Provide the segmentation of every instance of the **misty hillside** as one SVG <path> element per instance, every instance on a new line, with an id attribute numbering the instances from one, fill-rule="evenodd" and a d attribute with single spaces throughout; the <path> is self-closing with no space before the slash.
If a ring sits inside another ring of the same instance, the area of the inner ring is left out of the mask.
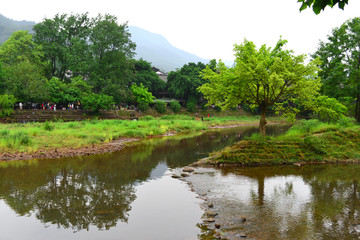
<path id="1" fill-rule="evenodd" d="M 18 21 L 12 20 L 0 14 L 0 44 L 7 40 L 11 35 L 14 32 L 20 30 L 26 30 L 30 32 L 32 31 L 32 27 L 36 24 L 35 22 L 25 21 Z"/>
<path id="2" fill-rule="evenodd" d="M 167 72 L 180 68 L 185 64 L 192 62 L 199 62 L 208 63 L 210 60 L 203 59 L 195 55 L 182 50 L 175 47 L 170 44 L 162 35 L 149 32 L 143 29 L 134 26 L 130 26 L 129 30 L 132 36 L 131 40 L 137 44 L 136 51 L 136 59 L 142 58 L 147 61 L 152 63 L 152 65 L 162 70 L 163 71 Z"/>
<path id="3" fill-rule="evenodd" d="M 131 34 L 131 40 L 137 44 L 136 51 L 135 49 L 136 54 L 135 58 L 138 59 L 142 58 L 151 63 L 155 67 L 163 71 L 168 72 L 175 70 L 190 62 L 199 62 L 208 63 L 210 60 L 203 59 L 195 55 L 172 46 L 162 35 L 153 33 L 150 32 L 135 26 L 129 26 L 129 31 Z M 25 30 L 32 32 L 32 27 L 37 23 L 28 21 L 18 21 L 12 20 L 0 14 L 0 44 L 8 39 L 14 31 Z"/>

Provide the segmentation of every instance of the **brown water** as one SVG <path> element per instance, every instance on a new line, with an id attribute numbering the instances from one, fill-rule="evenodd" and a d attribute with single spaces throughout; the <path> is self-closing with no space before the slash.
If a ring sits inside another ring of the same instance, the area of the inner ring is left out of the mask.
<path id="1" fill-rule="evenodd" d="M 135 146 L 116 153 L 72 158 L 21 161 L 10 163 L 0 163 L 0 240 L 25 239 L 122 239 L 126 240 L 139 239 L 176 239 L 183 240 L 208 239 L 201 227 L 203 210 L 199 207 L 205 203 L 194 194 L 185 182 L 170 178 L 171 174 L 186 165 L 206 156 L 209 152 L 220 149 L 258 130 L 254 127 L 242 128 L 224 129 L 205 133 L 199 136 L 183 138 L 177 136 L 163 139 L 152 139 Z M 356 165 L 346 166 L 325 166 L 243 168 L 231 169 L 199 169 L 200 174 L 192 175 L 189 179 L 198 193 L 206 192 L 208 197 L 214 204 L 214 210 L 220 212 L 215 221 L 223 223 L 221 230 L 233 239 L 239 239 L 239 232 L 243 232 L 250 239 L 359 239 L 360 227 L 358 181 L 360 168 Z M 244 215 L 247 219 L 244 224 L 241 219 Z"/>
<path id="2" fill-rule="evenodd" d="M 202 211 L 200 207 L 200 201 L 185 183 L 171 178 L 171 169 L 187 165 L 206 155 L 211 151 L 222 148 L 257 130 L 253 127 L 244 127 L 209 132 L 196 136 L 186 138 L 177 136 L 163 139 L 151 139 L 140 144 L 115 153 L 71 158 L 35 160 L 0 163 L 0 240 L 19 239 L 151 239 L 196 239 L 201 230 L 196 226 L 201 220 Z"/>

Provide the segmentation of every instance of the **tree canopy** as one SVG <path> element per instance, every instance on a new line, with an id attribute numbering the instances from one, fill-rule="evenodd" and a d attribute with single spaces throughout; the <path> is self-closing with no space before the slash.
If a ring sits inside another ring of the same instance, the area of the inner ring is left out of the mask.
<path id="1" fill-rule="evenodd" d="M 49 78 L 56 77 L 63 81 L 67 80 L 66 73 L 69 69 L 74 76 L 81 76 L 87 79 L 89 84 L 93 87 L 94 92 L 108 95 L 113 97 L 116 102 L 126 101 L 130 91 L 128 89 L 131 83 L 132 66 L 130 60 L 133 56 L 136 45 L 130 40 L 130 34 L 127 28 L 127 23 L 118 25 L 116 17 L 109 15 L 99 15 L 94 18 L 89 18 L 87 13 L 67 15 L 68 14 L 57 15 L 52 19 L 46 19 L 42 22 L 34 26 L 34 41 L 43 47 L 44 55 L 44 60 L 51 63 Z"/>
<path id="2" fill-rule="evenodd" d="M 196 63 L 191 63 L 185 64 L 182 68 L 175 71 L 170 72 L 168 76 L 167 87 L 169 92 L 176 98 L 187 100 L 188 102 L 189 98 L 195 99 L 195 104 L 199 99 L 203 95 L 196 89 L 207 82 L 199 73 L 206 68 L 206 65 L 201 62 Z M 210 68 L 214 69 L 216 65 L 216 60 L 211 60 L 209 64 L 208 64 Z"/>
<path id="3" fill-rule="evenodd" d="M 293 117 L 297 111 L 294 103 L 301 102 L 306 106 L 311 106 L 310 102 L 314 99 L 320 89 L 321 84 L 317 74 L 319 60 L 314 60 L 305 65 L 305 55 L 294 56 L 292 51 L 282 49 L 287 41 L 280 39 L 273 49 L 263 45 L 257 50 L 253 42 L 245 40 L 243 44 L 234 46 L 235 56 L 236 56 L 235 65 L 230 68 L 226 67 L 224 63 L 220 62 L 215 71 L 207 67 L 201 74 L 203 78 L 210 81 L 198 88 L 208 101 L 208 105 L 214 104 L 226 108 L 234 107 L 242 103 L 247 103 L 253 106 L 260 107 L 261 113 L 261 118 L 259 126 L 261 134 L 265 135 L 266 114 L 271 107 L 275 107 L 277 111 L 281 111 L 285 115 Z"/>
<path id="4" fill-rule="evenodd" d="M 348 0 L 299 0 L 297 1 L 302 3 L 302 4 L 300 8 L 300 11 L 303 11 L 304 9 L 312 7 L 314 13 L 318 14 L 327 7 L 332 7 L 336 5 L 337 4 L 340 9 L 344 9 L 345 5 L 348 4 Z"/>
<path id="5" fill-rule="evenodd" d="M 355 18 L 347 21 L 339 27 L 333 29 L 326 42 L 321 40 L 318 49 L 312 57 L 321 59 L 321 64 L 320 66 L 321 70 L 320 74 L 323 84 L 321 91 L 324 94 L 337 99 L 342 102 L 351 101 L 356 100 L 355 116 L 358 122 L 360 121 L 360 18 Z"/>

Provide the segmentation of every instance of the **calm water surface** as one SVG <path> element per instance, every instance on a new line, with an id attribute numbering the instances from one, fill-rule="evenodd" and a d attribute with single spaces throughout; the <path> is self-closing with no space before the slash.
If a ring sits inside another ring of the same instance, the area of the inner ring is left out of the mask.
<path id="1" fill-rule="evenodd" d="M 202 221 L 202 201 L 191 191 L 186 183 L 171 178 L 172 172 L 201 158 L 207 156 L 208 152 L 220 149 L 254 132 L 256 128 L 244 127 L 207 132 L 199 136 L 183 138 L 177 136 L 164 139 L 151 139 L 143 143 L 116 153 L 73 158 L 20 161 L 11 163 L 0 163 L 0 240 L 23 239 L 150 239 L 163 240 L 174 239 L 185 240 L 206 239 L 198 226 Z M 238 231 L 246 232 L 248 238 L 259 239 L 359 239 L 360 227 L 358 182 L 360 169 L 357 165 L 347 166 L 330 166 L 326 166 L 242 168 L 233 169 L 199 169 L 202 173 L 190 177 L 197 192 L 207 192 L 209 199 L 214 200 L 214 209 L 220 213 L 216 221 L 224 221 L 223 230 L 236 240 Z M 247 222 L 240 222 L 241 216 L 246 216 Z"/>
<path id="2" fill-rule="evenodd" d="M 0 163 L 0 212 L 1 240 L 18 239 L 165 239 L 197 239 L 200 230 L 196 225 L 201 221 L 202 211 L 200 207 L 200 201 L 185 183 L 171 178 L 171 170 L 186 165 L 206 156 L 211 151 L 222 148 L 239 139 L 243 136 L 251 134 L 257 128 L 239 128 L 208 132 L 201 135 L 186 138 L 177 136 L 164 139 L 154 139 L 148 140 L 143 143 L 116 153 L 72 158 L 21 161 L 10 163 Z"/>
<path id="3" fill-rule="evenodd" d="M 191 182 L 197 192 L 207 193 L 207 197 L 214 205 L 213 211 L 218 212 L 217 221 L 222 224 L 222 230 L 229 239 L 239 239 L 239 233 L 243 233 L 249 239 L 321 239 L 325 240 L 332 239 L 360 239 L 360 194 L 358 185 L 360 178 L 360 165 L 309 165 L 307 166 L 283 166 L 212 169 L 208 168 L 198 169 L 199 174 L 193 175 L 187 180 Z"/>

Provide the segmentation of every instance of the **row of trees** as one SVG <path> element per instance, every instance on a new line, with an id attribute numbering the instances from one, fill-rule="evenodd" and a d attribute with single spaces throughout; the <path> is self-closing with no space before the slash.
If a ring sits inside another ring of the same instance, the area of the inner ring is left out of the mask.
<path id="1" fill-rule="evenodd" d="M 34 35 L 30 34 L 26 31 L 15 31 L 10 38 L 0 46 L 0 94 L 12 94 L 19 102 L 51 102 L 63 105 L 79 101 L 90 110 L 104 108 L 110 105 L 123 103 L 147 105 L 153 101 L 142 101 L 138 94 L 149 95 L 159 97 L 162 92 L 169 92 L 172 96 L 186 101 L 190 99 L 196 105 L 201 98 L 201 94 L 196 89 L 206 81 L 200 77 L 199 72 L 207 66 L 202 63 L 186 65 L 178 71 L 171 72 L 167 83 L 160 79 L 158 75 L 153 71 L 150 63 L 142 59 L 138 60 L 133 59 L 136 45 L 130 39 L 130 34 L 127 29 L 127 23 L 119 25 L 115 16 L 107 15 L 99 15 L 93 19 L 86 14 L 67 15 L 57 15 L 52 19 L 45 19 L 40 23 L 34 26 Z M 216 64 L 215 59 L 208 64 L 213 70 Z"/>

